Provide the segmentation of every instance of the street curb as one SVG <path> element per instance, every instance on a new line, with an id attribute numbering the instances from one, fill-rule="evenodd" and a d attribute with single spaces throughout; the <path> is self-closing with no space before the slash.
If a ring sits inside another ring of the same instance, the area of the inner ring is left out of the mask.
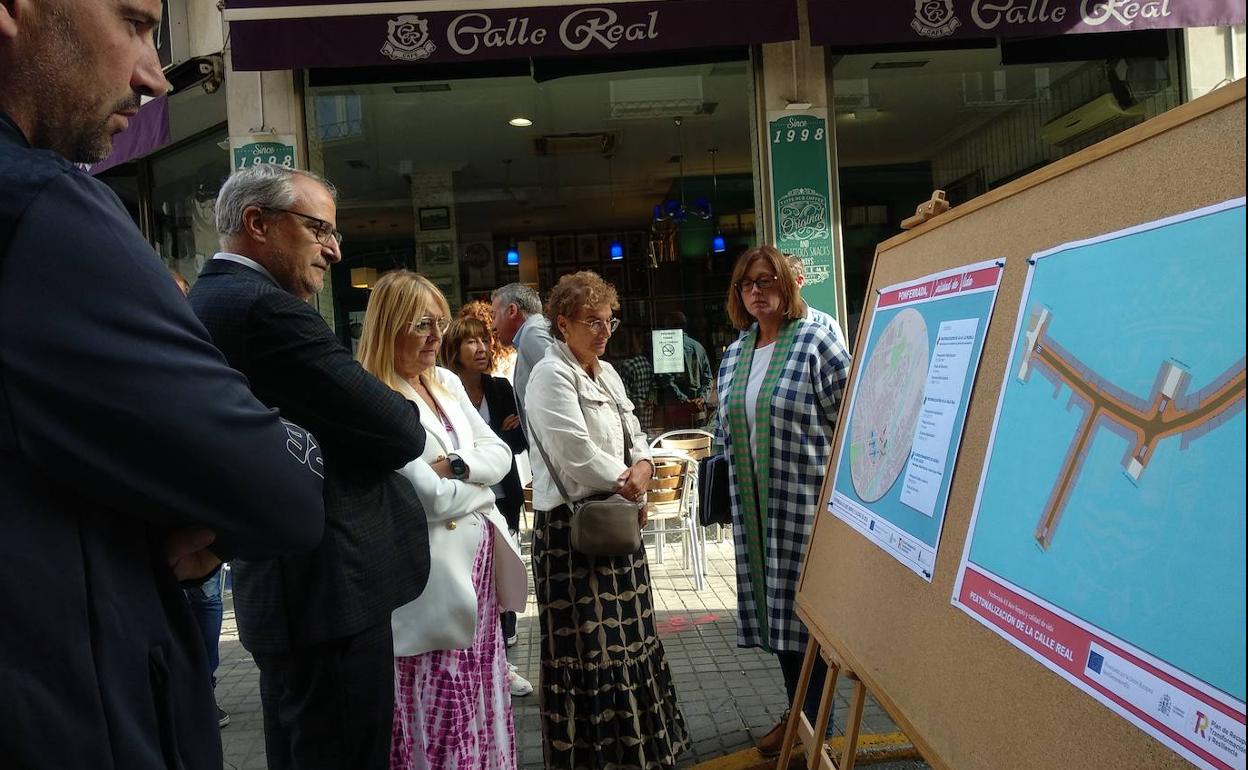
<path id="1" fill-rule="evenodd" d="M 902 731 L 876 734 L 863 734 L 859 736 L 856 764 L 868 764 L 909 759 L 922 759 L 920 755 Z M 776 758 L 764 758 L 756 748 L 750 748 L 703 762 L 694 766 L 691 770 L 775 770 Z M 835 757 L 839 757 L 844 745 L 844 736 L 837 736 L 828 740 L 827 744 Z M 798 762 L 801 752 L 796 752 L 790 767 L 804 766 L 804 762 Z"/>

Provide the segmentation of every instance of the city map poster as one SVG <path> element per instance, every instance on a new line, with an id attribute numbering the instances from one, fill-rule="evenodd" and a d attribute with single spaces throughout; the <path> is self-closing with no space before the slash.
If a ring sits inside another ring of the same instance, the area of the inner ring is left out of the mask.
<path id="1" fill-rule="evenodd" d="M 989 260 L 879 289 L 850 398 L 847 424 L 837 460 L 829 511 L 930 583 L 947 502 L 949 486 L 965 421 L 967 407 L 1004 262 Z"/>
<path id="2" fill-rule="evenodd" d="M 1016 330 L 952 603 L 1018 648 L 1188 760 L 1203 768 L 1245 768 L 1245 208 L 1244 198 L 1043 252 L 1031 259 Z"/>

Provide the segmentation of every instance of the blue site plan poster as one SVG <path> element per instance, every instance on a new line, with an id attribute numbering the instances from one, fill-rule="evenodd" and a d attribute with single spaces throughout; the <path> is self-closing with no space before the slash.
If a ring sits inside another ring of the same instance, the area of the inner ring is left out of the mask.
<path id="1" fill-rule="evenodd" d="M 1032 259 L 953 602 L 987 627 L 1199 767 L 1244 770 L 1245 754 L 1245 212 L 1243 198 L 1040 253 Z"/>
<path id="2" fill-rule="evenodd" d="M 829 511 L 925 580 L 931 581 L 952 475 L 970 396 L 1004 261 L 986 261 L 926 276 L 879 290 L 850 396 L 848 420 L 838 455 Z"/>

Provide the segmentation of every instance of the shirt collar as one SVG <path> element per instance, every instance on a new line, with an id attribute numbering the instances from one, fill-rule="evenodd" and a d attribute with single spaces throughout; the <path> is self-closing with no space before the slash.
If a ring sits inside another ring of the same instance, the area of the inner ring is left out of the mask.
<path id="1" fill-rule="evenodd" d="M 24 134 L 13 119 L 6 113 L 0 111 L 0 134 L 6 134 L 11 133 L 17 144 L 29 148 L 30 145 Z"/>
<path id="2" fill-rule="evenodd" d="M 247 257 L 237 254 L 226 252 L 219 252 L 213 255 L 214 260 L 221 260 L 233 262 L 250 268 L 260 273 L 268 278 L 276 284 L 280 285 L 271 273 L 261 264 Z"/>

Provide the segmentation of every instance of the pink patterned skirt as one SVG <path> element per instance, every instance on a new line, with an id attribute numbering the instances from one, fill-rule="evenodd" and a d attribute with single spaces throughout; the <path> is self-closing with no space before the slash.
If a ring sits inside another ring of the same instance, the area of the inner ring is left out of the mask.
<path id="1" fill-rule="evenodd" d="M 477 631 L 471 647 L 465 650 L 439 650 L 415 656 L 395 657 L 395 700 L 390 770 L 514 770 L 516 766 L 514 729 L 508 679 L 508 666 L 500 627 L 493 573 L 493 525 L 482 521 L 484 535 L 474 561 L 472 576 L 478 603 Z"/>

